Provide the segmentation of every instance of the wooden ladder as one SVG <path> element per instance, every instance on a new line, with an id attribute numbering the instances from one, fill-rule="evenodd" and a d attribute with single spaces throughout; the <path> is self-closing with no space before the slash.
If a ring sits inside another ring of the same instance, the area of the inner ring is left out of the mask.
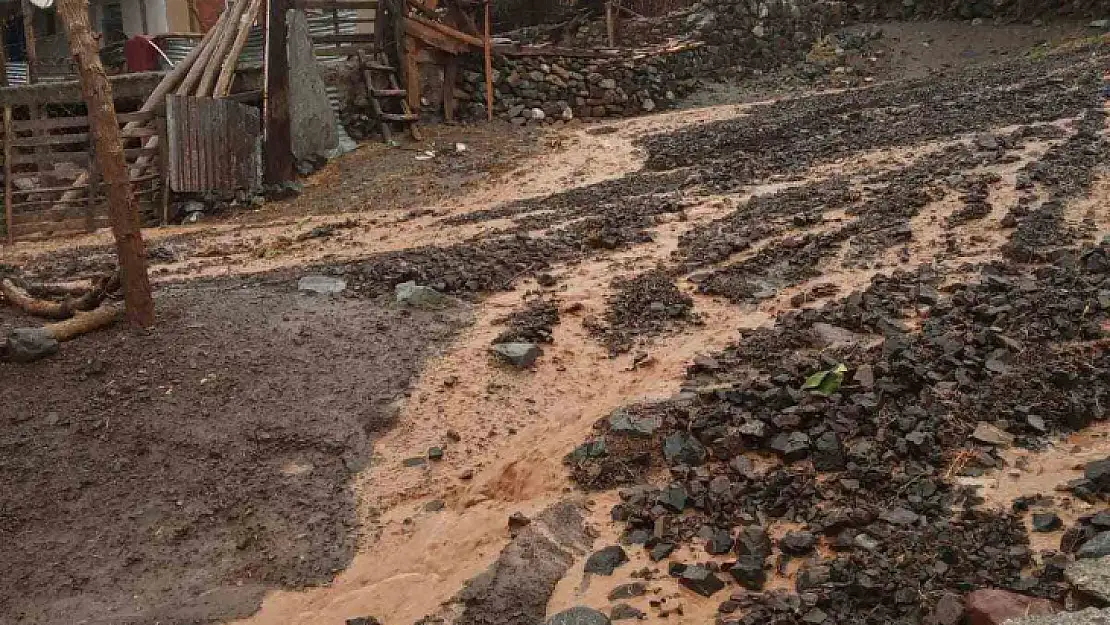
<path id="1" fill-rule="evenodd" d="M 378 54 L 371 59 L 367 57 L 366 52 L 362 50 L 357 52 L 366 85 L 372 112 L 381 125 L 381 132 L 386 143 L 392 141 L 392 123 L 400 123 L 404 125 L 414 140 L 419 141 L 423 139 L 418 125 L 419 115 L 411 110 L 407 100 L 407 91 L 400 87 L 395 68 L 391 67 L 384 59 L 384 55 Z M 383 105 L 383 101 L 393 104 L 387 108 Z"/>

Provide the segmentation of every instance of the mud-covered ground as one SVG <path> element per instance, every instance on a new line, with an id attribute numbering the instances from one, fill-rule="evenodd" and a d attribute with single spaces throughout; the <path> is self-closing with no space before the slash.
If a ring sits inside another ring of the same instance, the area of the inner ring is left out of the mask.
<path id="1" fill-rule="evenodd" d="M 333 623 L 373 615 L 390 625 L 431 618 L 493 623 L 577 604 L 611 611 L 610 590 L 635 578 L 652 591 L 624 599 L 653 621 L 762 623 L 922 622 L 945 594 L 995 586 L 1058 598 L 1062 564 L 1029 542 L 1026 514 L 986 505 L 963 484 L 1009 470 L 1005 448 L 971 438 L 981 421 L 1014 437 L 1014 446 L 1036 449 L 1103 418 L 1110 383 L 1104 335 L 1110 304 L 1107 150 L 1102 75 L 1109 51 L 1099 41 L 955 66 L 928 76 L 748 105 L 695 109 L 548 136 L 520 168 L 433 201 L 390 197 L 389 206 L 301 220 L 302 213 L 333 212 L 367 197 L 345 176 L 320 211 L 284 206 L 271 223 L 260 216 L 153 234 L 150 252 L 162 317 L 149 336 L 118 328 L 64 345 L 58 357 L 29 367 L 0 363 L 8 410 L 1 414 L 0 535 L 6 567 L 0 609 L 30 623 L 203 622 L 249 616 L 259 623 Z M 83 279 L 112 266 L 103 240 L 10 250 L 0 272 L 34 280 Z M 586 546 L 558 540 L 558 516 L 540 514 L 574 487 L 599 504 L 580 508 L 592 535 L 623 544 L 631 561 L 611 576 L 580 581 Z M 425 312 L 393 304 L 394 285 L 411 280 L 460 298 L 444 311 Z M 509 371 L 488 361 L 491 342 L 542 342 L 544 353 L 530 371 Z M 334 300 L 296 293 L 296 279 L 311 272 L 345 278 L 348 289 Z M 536 576 L 510 575 L 531 544 L 550 545 Z M 511 540 L 505 518 L 521 509 L 543 521 Z M 691 591 L 706 574 L 703 565 L 727 587 L 705 600 Z M 474 142 L 477 162 L 504 162 L 491 143 Z M 358 153 L 333 167 L 358 171 Z M 28 323 L 2 308 L 0 324 Z"/>

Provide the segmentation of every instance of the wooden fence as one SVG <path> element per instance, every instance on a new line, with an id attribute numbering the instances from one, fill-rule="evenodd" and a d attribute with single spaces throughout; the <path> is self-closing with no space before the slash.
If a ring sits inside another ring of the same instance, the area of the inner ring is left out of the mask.
<path id="1" fill-rule="evenodd" d="M 4 108 L 3 130 L 4 236 L 9 240 L 39 235 L 48 235 L 91 230 L 109 225 L 106 191 L 97 169 L 87 116 L 13 119 L 13 108 Z M 152 223 L 164 219 L 169 197 L 165 180 L 165 120 L 152 113 L 120 113 L 118 117 L 121 126 L 138 121 L 139 128 L 123 129 L 124 153 L 132 179 L 133 190 L 145 223 Z M 161 136 L 158 142 L 149 141 L 154 136 Z"/>

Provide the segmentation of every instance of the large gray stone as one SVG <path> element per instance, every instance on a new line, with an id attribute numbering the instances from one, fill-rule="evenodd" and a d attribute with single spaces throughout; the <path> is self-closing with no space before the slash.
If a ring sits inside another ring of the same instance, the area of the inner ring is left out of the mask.
<path id="1" fill-rule="evenodd" d="M 526 368 L 531 366 L 542 353 L 542 351 L 535 343 L 500 343 L 492 346 L 491 351 L 500 359 L 518 368 Z"/>
<path id="2" fill-rule="evenodd" d="M 309 275 L 301 278 L 298 282 L 298 290 L 305 292 L 323 295 L 329 295 L 341 293 L 346 289 L 346 284 L 345 280 L 333 277 L 317 275 Z"/>
<path id="3" fill-rule="evenodd" d="M 577 606 L 558 613 L 548 619 L 546 625 L 610 625 L 610 619 L 603 613 L 591 608 L 583 606 Z"/>
<path id="4" fill-rule="evenodd" d="M 614 433 L 636 436 L 650 437 L 660 425 L 660 419 L 654 415 L 644 415 L 632 414 L 622 407 L 612 412 L 609 418 L 610 431 Z"/>
<path id="5" fill-rule="evenodd" d="M 338 146 L 337 118 L 328 100 L 325 84 L 315 57 L 306 18 L 303 11 L 289 10 L 287 14 L 288 31 L 289 99 L 292 151 L 298 161 L 329 153 Z"/>
<path id="6" fill-rule="evenodd" d="M 1110 531 L 1106 531 L 1095 535 L 1094 537 L 1084 543 L 1077 551 L 1077 558 L 1082 559 L 1095 559 L 1110 556 Z"/>
<path id="7" fill-rule="evenodd" d="M 1083 610 L 1074 612 L 1063 612 L 1051 615 L 1017 618 L 1006 621 L 1006 625 L 1110 625 L 1110 609 L 1087 608 Z"/>
<path id="8" fill-rule="evenodd" d="M 1079 592 L 1093 599 L 1103 605 L 1110 605 L 1110 557 L 1079 560 L 1068 566 L 1065 571 L 1065 577 L 1071 585 L 1075 587 Z"/>
<path id="9" fill-rule="evenodd" d="M 30 363 L 58 353 L 59 346 L 58 342 L 50 332 L 44 328 L 16 328 L 9 332 L 6 343 L 0 346 L 0 359 L 18 363 Z"/>
<path id="10" fill-rule="evenodd" d="M 450 301 L 450 297 L 430 287 L 418 285 L 414 281 L 410 281 L 396 285 L 395 290 L 395 297 L 397 302 L 422 309 L 435 309 L 445 307 Z"/>

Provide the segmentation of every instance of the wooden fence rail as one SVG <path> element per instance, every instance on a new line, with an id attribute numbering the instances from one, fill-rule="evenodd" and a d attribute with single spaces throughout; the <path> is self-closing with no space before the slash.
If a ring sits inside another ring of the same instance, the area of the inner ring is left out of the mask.
<path id="1" fill-rule="evenodd" d="M 14 107 L 5 107 L 3 133 L 4 236 L 10 241 L 35 235 L 48 235 L 92 230 L 109 225 L 105 189 L 96 166 L 87 116 L 73 116 L 33 119 L 14 119 Z M 164 125 L 154 112 L 117 114 L 121 127 L 133 121 L 144 126 L 123 130 L 124 152 L 132 178 L 133 190 L 145 223 L 155 222 L 163 218 L 168 200 L 168 187 L 165 183 L 165 160 L 161 147 L 143 148 L 142 143 L 155 136 L 161 136 L 159 143 L 165 146 Z"/>

